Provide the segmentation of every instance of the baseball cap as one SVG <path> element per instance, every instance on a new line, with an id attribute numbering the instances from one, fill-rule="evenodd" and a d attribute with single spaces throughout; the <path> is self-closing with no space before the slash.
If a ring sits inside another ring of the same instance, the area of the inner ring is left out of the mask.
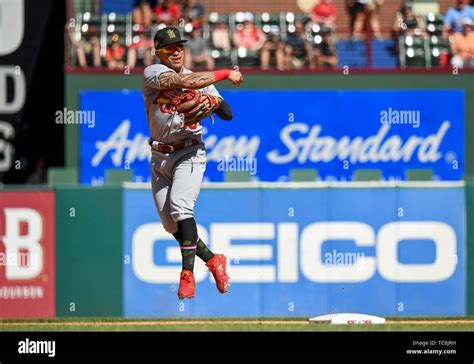
<path id="1" fill-rule="evenodd" d="M 166 27 L 157 31 L 154 38 L 154 43 L 155 49 L 162 48 L 172 44 L 182 44 L 188 41 L 181 38 L 181 34 L 178 28 L 174 27 Z"/>
<path id="2" fill-rule="evenodd" d="M 243 16 L 243 20 L 245 21 L 249 21 L 253 22 L 254 20 L 254 15 L 250 12 L 245 12 Z"/>

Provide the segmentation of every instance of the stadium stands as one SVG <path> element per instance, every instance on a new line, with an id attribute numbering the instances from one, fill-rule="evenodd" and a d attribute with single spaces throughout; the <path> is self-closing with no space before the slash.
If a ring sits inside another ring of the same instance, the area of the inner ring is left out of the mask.
<path id="1" fill-rule="evenodd" d="M 443 36 L 443 14 L 431 10 L 445 11 L 452 4 L 445 0 L 438 2 L 414 2 L 413 9 L 424 22 L 423 33 L 416 29 L 414 33 L 389 31 L 389 25 L 396 17 L 403 1 L 386 3 L 380 11 L 380 17 L 384 39 L 372 39 L 370 31 L 363 39 L 352 39 L 348 23 L 348 17 L 342 1 L 333 1 L 338 9 L 338 18 L 336 22 L 336 30 L 327 28 L 321 23 L 314 23 L 308 12 L 295 12 L 295 6 L 285 1 L 287 11 L 281 11 L 284 4 L 266 4 L 269 11 L 257 11 L 263 9 L 261 1 L 251 4 L 247 2 L 242 3 L 242 9 L 251 9 L 252 11 L 235 11 L 236 3 L 225 5 L 202 1 L 208 10 L 202 32 L 210 56 L 214 61 L 216 67 L 240 66 L 258 68 L 262 65 L 262 46 L 244 47 L 236 45 L 236 34 L 241 31 L 249 13 L 254 27 L 263 33 L 268 41 L 288 43 L 290 37 L 295 34 L 295 22 L 302 21 L 305 26 L 305 40 L 311 47 L 310 54 L 300 55 L 300 62 L 285 62 L 285 67 L 275 64 L 275 47 L 271 48 L 271 68 L 283 70 L 303 69 L 319 67 L 333 68 L 329 62 L 318 62 L 316 58 L 324 54 L 329 48 L 324 36 L 329 34 L 334 45 L 333 55 L 337 58 L 337 67 L 388 69 L 415 67 L 429 68 L 450 66 L 450 40 Z M 125 14 L 123 2 L 118 6 L 112 1 L 103 0 L 103 9 L 118 11 L 99 14 L 97 1 L 82 1 L 74 7 L 76 24 L 72 31 L 76 39 L 86 41 L 92 36 L 97 36 L 100 40 L 101 65 L 113 68 L 108 62 L 113 51 L 116 58 L 124 58 L 116 65 L 127 64 L 128 55 L 127 50 L 143 38 L 151 45 L 146 47 L 146 52 L 153 53 L 151 41 L 156 30 L 166 24 L 155 24 L 146 28 L 133 23 L 131 9 Z M 76 46 L 71 48 L 70 66 L 75 67 L 79 65 Z M 189 38 L 195 23 L 180 23 L 185 35 Z M 111 50 L 113 43 L 117 43 L 125 49 Z M 146 66 L 148 62 L 144 61 L 136 66 Z M 89 61 L 88 67 L 93 66 L 93 62 Z"/>

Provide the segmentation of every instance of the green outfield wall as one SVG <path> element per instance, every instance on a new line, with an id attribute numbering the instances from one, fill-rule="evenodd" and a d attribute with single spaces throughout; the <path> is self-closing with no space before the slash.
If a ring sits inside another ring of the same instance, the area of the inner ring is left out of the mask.
<path id="1" fill-rule="evenodd" d="M 474 315 L 474 265 L 472 259 L 474 255 L 474 109 L 472 105 L 474 98 L 474 73 L 460 73 L 415 73 L 411 72 L 389 73 L 327 74 L 246 74 L 243 89 L 336 89 L 340 90 L 369 89 L 461 89 L 465 91 L 466 154 L 465 161 L 465 166 L 467 178 L 466 196 L 467 214 L 467 246 L 468 268 L 467 280 L 468 290 L 468 315 Z M 141 89 L 141 74 L 67 74 L 66 79 L 66 107 L 71 110 L 77 110 L 79 106 L 79 94 L 81 90 L 122 89 Z M 67 125 L 65 137 L 66 153 L 66 167 L 79 167 L 79 125 Z M 76 288 L 58 287 L 58 315 L 71 315 L 66 306 Z M 113 259 L 103 251 L 99 250 L 100 254 L 91 258 L 91 262 L 97 262 L 104 258 Z M 65 257 L 70 257 L 80 247 L 69 246 L 64 250 Z M 85 299 L 84 304 L 85 312 L 98 312 L 92 310 L 91 302 Z M 223 82 L 219 84 L 219 89 L 231 89 L 235 87 L 227 82 Z M 111 312 L 118 313 L 121 300 L 117 300 L 116 304 Z M 101 234 L 106 237 L 109 232 L 101 225 L 97 225 L 98 230 L 104 230 Z M 62 224 L 59 224 L 58 239 L 61 232 L 66 233 Z M 70 274 L 73 272 L 64 265 L 58 273 L 63 269 Z M 68 261 L 58 259 L 59 264 L 66 265 Z M 117 281 L 111 287 L 107 289 L 116 290 Z M 119 253 L 113 249 L 114 258 Z M 100 291 L 100 285 L 96 286 L 96 290 Z"/>
<path id="2" fill-rule="evenodd" d="M 20 194 L 25 191 L 51 191 L 55 193 L 54 201 L 55 211 L 51 213 L 54 218 L 55 244 L 55 264 L 56 302 L 55 312 L 57 317 L 119 317 L 124 315 L 123 294 L 124 264 L 131 258 L 124 255 L 124 236 L 123 221 L 124 207 L 123 188 L 106 186 L 93 187 L 77 185 L 73 186 L 59 185 L 53 188 L 24 186 L 1 190 Z M 466 182 L 466 196 L 467 218 L 466 222 L 467 268 L 466 280 L 467 294 L 467 314 L 474 317 L 474 263 L 472 257 L 474 253 L 474 178 L 470 177 Z M 10 195 L 10 203 L 0 199 L 0 212 L 4 206 L 14 205 L 18 208 L 18 201 L 23 201 L 23 207 L 30 207 L 34 205 L 35 197 L 18 197 L 14 199 Z M 54 221 L 45 215 L 46 221 Z"/>
<path id="3" fill-rule="evenodd" d="M 467 257 L 468 261 L 467 268 L 467 293 L 468 315 L 474 315 L 474 244 L 474 177 L 468 177 L 466 183 L 466 222 L 467 230 L 466 234 L 467 238 Z"/>
<path id="4" fill-rule="evenodd" d="M 99 188 L 79 186 L 55 188 L 56 196 L 56 303 L 58 317 L 122 316 L 122 188 L 104 187 Z"/>

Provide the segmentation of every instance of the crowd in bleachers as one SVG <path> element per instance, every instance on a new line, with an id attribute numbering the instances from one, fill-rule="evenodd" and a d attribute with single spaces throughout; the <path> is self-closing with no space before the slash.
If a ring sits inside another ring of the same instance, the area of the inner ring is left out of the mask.
<path id="1" fill-rule="evenodd" d="M 332 0 L 321 0 L 307 13 L 280 12 L 276 14 L 264 12 L 260 13 L 240 12 L 226 14 L 210 12 L 197 0 L 136 0 L 133 7 L 128 14 L 109 13 L 100 15 L 89 12 L 78 13 L 68 27 L 71 52 L 69 64 L 82 69 L 104 67 L 112 69 L 143 67 L 157 61 L 154 56 L 153 37 L 157 30 L 166 26 L 178 26 L 188 40 L 185 57 L 185 67 L 193 69 L 238 66 L 258 67 L 264 69 L 292 70 L 297 69 L 333 69 L 341 65 L 338 52 L 344 42 L 364 44 L 368 41 L 383 42 L 391 38 L 383 33 L 378 14 L 384 5 L 383 0 L 346 0 L 346 7 L 350 20 L 350 33 L 345 38 L 336 28 L 337 9 Z M 474 67 L 474 7 L 469 0 L 453 0 L 453 5 L 444 15 L 431 13 L 420 16 L 415 13 L 411 2 L 407 0 L 395 15 L 392 27 L 394 56 L 401 67 L 418 66 L 427 67 L 452 65 L 458 67 Z M 349 57 L 364 57 L 364 54 L 355 53 Z"/>

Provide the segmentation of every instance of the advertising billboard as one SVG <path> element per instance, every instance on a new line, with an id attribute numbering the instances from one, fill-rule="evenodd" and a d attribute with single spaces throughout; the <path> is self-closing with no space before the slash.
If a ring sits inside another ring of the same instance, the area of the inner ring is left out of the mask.
<path id="1" fill-rule="evenodd" d="M 44 318 L 55 317 L 55 197 L 53 191 L 0 191 L 0 318 Z"/>
<path id="2" fill-rule="evenodd" d="M 461 180 L 464 173 L 464 90 L 360 91 L 304 91 L 300 90 L 260 91 L 239 91 L 222 91 L 223 96 L 233 107 L 234 119 L 230 122 L 218 120 L 212 125 L 209 118 L 203 121 L 204 131 L 203 139 L 206 144 L 208 163 L 204 180 L 215 182 L 224 181 L 224 171 L 247 171 L 255 181 L 288 181 L 291 169 L 308 168 L 317 169 L 322 180 L 350 181 L 356 169 L 380 169 L 385 180 L 404 180 L 406 169 L 432 169 L 436 180 Z M 134 182 L 150 181 L 148 138 L 149 134 L 141 91 L 120 91 L 82 91 L 81 96 L 81 109 L 85 112 L 95 111 L 94 118 L 81 125 L 81 183 L 103 184 L 105 168 L 133 169 Z"/>
<path id="3" fill-rule="evenodd" d="M 464 191 L 462 187 L 439 188 L 426 186 L 422 188 L 368 187 L 338 188 L 284 188 L 262 189 L 205 188 L 201 192 L 196 209 L 196 219 L 200 236 L 214 252 L 227 254 L 231 288 L 226 295 L 219 294 L 203 262 L 196 258 L 195 275 L 197 286 L 195 299 L 183 302 L 177 299 L 181 257 L 178 243 L 162 227 L 155 209 L 150 190 L 124 189 L 124 308 L 124 316 L 275 317 L 290 317 L 350 312 L 390 316 L 433 316 L 466 315 L 466 291 Z"/>

